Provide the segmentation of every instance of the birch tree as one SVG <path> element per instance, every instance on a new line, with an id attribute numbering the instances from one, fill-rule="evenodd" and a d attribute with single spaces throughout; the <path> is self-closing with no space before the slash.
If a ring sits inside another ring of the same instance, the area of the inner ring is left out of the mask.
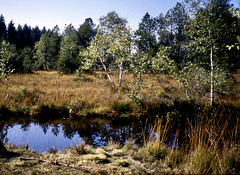
<path id="1" fill-rule="evenodd" d="M 84 56 L 83 61 L 82 65 L 83 65 L 81 69 L 86 70 L 90 70 L 93 66 L 93 65 L 97 63 L 98 59 L 100 61 L 106 74 L 107 74 L 109 80 L 114 88 L 115 88 L 115 84 L 111 78 L 110 74 L 109 74 L 105 63 L 109 54 L 107 51 L 109 49 L 110 39 L 108 35 L 104 35 L 99 32 L 95 35 L 95 36 L 90 43 L 89 47 L 84 52 L 80 52 L 80 56 Z"/>
<path id="2" fill-rule="evenodd" d="M 119 82 L 118 87 L 120 91 L 121 87 L 122 79 L 124 68 L 124 62 L 129 61 L 131 56 L 131 38 L 130 29 L 126 29 L 125 27 L 117 26 L 115 29 L 115 31 L 112 36 L 113 40 L 110 44 L 110 46 L 108 50 L 106 51 L 111 54 L 112 54 L 119 69 Z"/>
<path id="3" fill-rule="evenodd" d="M 5 99 L 8 98 L 9 94 L 8 87 L 9 75 L 15 70 L 11 68 L 10 62 L 11 54 L 12 56 L 10 49 L 10 45 L 4 41 L 3 41 L 0 46 L 0 82 L 5 86 L 6 90 L 6 94 Z"/>
<path id="4" fill-rule="evenodd" d="M 85 57 L 84 60 L 82 69 L 91 69 L 92 66 L 97 63 L 98 59 L 99 60 L 107 76 L 113 87 L 115 87 L 115 84 L 112 79 L 107 68 L 106 63 L 107 59 L 109 56 L 113 57 L 114 65 L 115 63 L 118 67 L 119 73 L 119 77 L 118 88 L 120 91 L 121 87 L 122 79 L 124 68 L 124 63 L 130 59 L 131 51 L 131 39 L 130 30 L 126 29 L 125 28 L 120 26 L 116 26 L 115 30 L 113 30 L 113 33 L 109 34 L 103 34 L 99 32 L 96 35 L 91 42 L 89 48 L 88 46 L 87 50 L 79 54 Z"/>
<path id="5" fill-rule="evenodd" d="M 130 55 L 130 30 L 126 29 L 127 20 L 125 18 L 121 18 L 115 11 L 111 11 L 107 15 L 100 18 L 100 23 L 98 27 L 98 32 L 95 36 L 90 43 L 89 47 L 85 51 L 80 53 L 80 55 L 84 56 L 83 64 L 82 69 L 89 69 L 95 64 L 96 64 L 98 60 L 101 64 L 109 80 L 115 89 L 116 86 L 111 77 L 107 68 L 107 62 L 110 57 L 111 59 L 111 63 L 116 64 L 119 70 L 119 78 L 118 87 L 120 91 L 122 81 L 122 77 L 124 68 L 124 62 L 129 59 Z"/>
<path id="6" fill-rule="evenodd" d="M 194 62 L 203 67 L 211 70 L 210 77 L 211 81 L 210 96 L 210 105 L 213 105 L 214 101 L 214 71 L 215 73 L 214 67 L 218 65 L 224 69 L 230 70 L 238 64 L 239 57 L 237 56 L 238 54 L 233 55 L 233 53 L 228 52 L 228 49 L 226 49 L 226 46 L 233 41 L 234 37 L 237 33 L 234 31 L 239 30 L 237 19 L 233 19 L 232 15 L 229 11 L 230 5 L 228 0 L 217 0 L 197 1 L 191 0 L 193 1 L 187 1 L 195 5 L 194 9 L 190 19 L 188 25 L 185 26 L 185 31 L 188 36 L 190 41 L 187 47 L 188 51 L 189 60 Z M 209 65 L 209 68 L 206 66 Z"/>

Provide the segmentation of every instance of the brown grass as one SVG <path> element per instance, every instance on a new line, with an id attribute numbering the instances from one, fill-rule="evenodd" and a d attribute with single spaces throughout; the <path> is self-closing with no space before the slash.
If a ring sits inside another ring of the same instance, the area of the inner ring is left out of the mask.
<path id="1" fill-rule="evenodd" d="M 197 120 L 188 120 L 188 125 L 184 128 L 186 135 L 184 139 L 189 141 L 181 147 L 178 143 L 178 139 L 174 140 L 173 145 L 167 145 L 166 142 L 169 131 L 173 123 L 171 119 L 164 120 L 158 119 L 149 130 L 149 134 L 143 146 L 138 151 L 138 157 L 148 162 L 155 162 L 160 159 L 159 164 L 155 165 L 153 164 L 154 168 L 160 172 L 167 168 L 173 172 L 177 174 L 239 174 L 240 170 L 240 154 L 239 135 L 238 135 L 240 128 L 239 117 L 237 117 L 222 115 L 216 112 L 207 117 L 202 114 L 201 113 L 195 116 Z"/>
<path id="2" fill-rule="evenodd" d="M 108 79 L 100 79 L 94 75 L 84 75 L 81 77 L 77 77 L 74 75 L 61 75 L 54 71 L 49 72 L 43 71 L 37 71 L 32 74 L 14 74 L 9 77 L 9 88 L 10 96 L 6 101 L 4 98 L 6 94 L 4 86 L 0 85 L 0 105 L 4 105 L 8 108 L 12 110 L 20 108 L 25 109 L 34 109 L 43 104 L 48 105 L 55 104 L 53 105 L 68 107 L 72 106 L 77 107 L 78 104 L 83 102 L 92 106 L 91 112 L 100 113 L 105 113 L 113 110 L 112 107 L 113 104 L 130 103 L 134 104 L 127 96 L 123 90 L 120 94 L 116 90 L 112 89 L 111 85 Z M 163 76 L 154 74 L 147 74 L 142 77 L 146 85 L 150 85 L 150 87 L 142 91 L 145 102 L 148 102 L 156 104 L 164 103 L 173 104 L 173 100 L 186 100 L 183 89 L 179 86 L 177 82 L 168 75 Z M 239 73 L 235 75 L 237 84 L 235 83 L 234 95 L 228 95 L 220 97 L 218 101 L 220 103 L 240 104 L 240 91 L 239 84 L 240 80 Z M 127 86 L 133 88 L 128 82 L 132 80 L 132 76 L 129 74 L 124 74 L 122 86 L 123 88 Z M 199 103 L 207 103 L 207 99 L 201 100 L 201 97 L 196 97 Z M 116 85 L 118 81 L 117 75 L 111 76 Z M 135 104 L 135 110 L 139 109 Z M 101 72 L 97 72 L 97 74 L 104 74 Z"/>
<path id="3" fill-rule="evenodd" d="M 43 104 L 53 104 L 59 106 L 67 106 L 76 104 L 80 102 L 84 102 L 90 104 L 94 106 L 93 111 L 99 113 L 113 110 L 111 107 L 114 102 L 133 103 L 126 95 L 123 91 L 120 94 L 113 90 L 110 83 L 107 79 L 99 79 L 93 75 L 84 75 L 84 77 L 76 78 L 76 75 L 60 75 L 54 71 L 50 72 L 42 71 L 37 71 L 32 74 L 14 74 L 9 77 L 9 87 L 10 95 L 7 100 L 4 99 L 5 95 L 5 87 L 0 86 L 0 105 L 4 105 L 11 109 L 18 108 L 18 107 L 25 108 L 33 108 L 38 105 Z M 162 87 L 152 75 L 146 75 L 145 78 L 147 82 L 145 83 L 153 85 L 148 89 L 142 91 L 147 94 L 157 94 L 156 92 Z M 131 80 L 131 75 L 125 74 L 122 86 L 124 87 L 127 82 Z M 116 84 L 118 81 L 118 76 L 113 76 L 113 80 Z"/>
<path id="4" fill-rule="evenodd" d="M 124 101 L 129 100 L 123 96 L 119 97 L 111 91 L 110 85 L 107 80 L 100 80 L 92 75 L 88 75 L 86 80 L 74 80 L 76 79 L 75 75 L 60 75 L 56 72 L 48 72 L 38 71 L 31 74 L 18 74 L 12 75 L 8 78 L 10 79 L 9 86 L 10 95 L 9 99 L 5 100 L 4 101 L 5 91 L 4 87 L 0 86 L 0 104 L 4 104 L 11 108 L 12 107 L 20 106 L 24 108 L 30 108 L 35 105 L 42 104 L 53 104 L 62 106 L 66 106 L 71 103 L 76 103 L 80 101 L 84 101 L 85 103 L 94 104 L 96 112 L 97 111 L 101 110 L 105 111 L 110 110 L 110 107 L 114 100 Z"/>

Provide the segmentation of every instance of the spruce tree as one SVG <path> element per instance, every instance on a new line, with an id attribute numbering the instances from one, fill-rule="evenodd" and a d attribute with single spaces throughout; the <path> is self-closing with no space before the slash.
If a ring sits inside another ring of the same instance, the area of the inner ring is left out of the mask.
<path id="1" fill-rule="evenodd" d="M 4 40 L 6 40 L 7 35 L 7 31 L 4 17 L 1 13 L 0 20 L 0 42 Z"/>

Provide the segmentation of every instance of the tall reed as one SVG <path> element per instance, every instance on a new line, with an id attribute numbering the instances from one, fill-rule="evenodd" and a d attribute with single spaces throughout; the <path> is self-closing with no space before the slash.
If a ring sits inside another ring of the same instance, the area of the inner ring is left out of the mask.
<path id="1" fill-rule="evenodd" d="M 144 137 L 144 144 L 142 149 L 140 149 L 140 153 L 145 156 L 146 160 L 154 161 L 154 159 L 161 160 L 162 164 L 158 166 L 164 166 L 168 168 L 177 169 L 175 173 L 183 172 L 193 174 L 240 174 L 240 134 L 239 136 L 240 127 L 239 116 L 226 108 L 224 109 L 217 109 L 199 113 L 192 117 L 188 118 L 184 128 L 175 129 L 174 137 L 170 137 L 169 134 L 173 134 L 172 128 L 176 125 L 174 120 L 169 118 L 163 119 L 157 119 L 152 126 L 147 128 L 147 124 L 143 132 L 144 134 L 148 133 L 148 135 Z M 178 143 L 183 142 L 185 143 Z"/>
<path id="2" fill-rule="evenodd" d="M 144 139 L 143 151 L 144 151 L 146 156 L 150 156 L 158 158 L 163 159 L 166 157 L 167 151 L 165 143 L 167 136 L 169 127 L 171 123 L 171 119 L 169 118 L 168 117 L 166 121 L 164 121 L 161 119 L 157 119 L 154 123 L 154 124 L 149 127 L 145 126 L 143 133 L 143 141 Z M 148 134 L 148 135 L 145 134 L 149 133 Z M 147 121 L 146 124 L 148 123 Z"/>
<path id="3" fill-rule="evenodd" d="M 232 173 L 239 173 L 239 164 L 240 166 L 239 133 L 240 125 L 238 116 L 233 116 L 230 111 L 226 112 L 227 109 L 221 109 L 222 111 L 217 110 L 207 116 L 203 116 L 202 114 L 198 114 L 197 119 L 193 121 L 188 120 L 189 127 L 188 132 L 189 142 L 188 149 L 189 147 L 188 160 L 188 169 L 190 173 L 202 173 L 206 174 L 213 173 L 221 174 Z"/>

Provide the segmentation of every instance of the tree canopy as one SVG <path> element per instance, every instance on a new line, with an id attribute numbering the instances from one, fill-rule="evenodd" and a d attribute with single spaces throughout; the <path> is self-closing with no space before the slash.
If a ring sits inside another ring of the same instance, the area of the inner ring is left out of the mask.
<path id="1" fill-rule="evenodd" d="M 146 65 L 149 73 L 155 71 L 152 66 L 152 62 L 161 51 L 162 48 L 168 48 L 169 58 L 175 61 L 179 68 L 183 68 L 190 61 L 196 63 L 200 66 L 206 68 L 209 63 L 209 53 L 213 48 L 213 61 L 223 68 L 230 71 L 234 71 L 240 68 L 240 57 L 238 47 L 238 42 L 240 35 L 240 30 L 239 17 L 236 12 L 237 10 L 231 5 L 230 0 L 184 0 L 182 3 L 178 2 L 164 14 L 160 12 L 158 16 L 152 17 L 147 11 L 139 22 L 138 28 L 135 31 L 131 30 L 131 35 L 130 39 L 132 52 L 139 53 L 134 56 L 131 54 L 132 60 L 141 55 L 147 54 L 148 60 Z M 70 24 L 61 33 L 58 25 L 52 29 L 33 27 L 26 24 L 16 26 L 12 19 L 8 25 L 5 24 L 5 20 L 3 15 L 0 16 L 0 41 L 6 40 L 11 45 L 11 49 L 15 52 L 14 57 L 10 60 L 16 72 L 25 72 L 25 65 L 27 70 L 32 67 L 32 69 L 55 70 L 59 70 L 59 72 L 72 73 L 79 67 L 83 67 L 84 58 L 79 57 L 78 52 L 83 52 L 92 46 L 92 40 L 96 37 L 103 37 L 105 45 L 101 54 L 105 54 L 103 61 L 106 67 L 117 66 L 116 59 L 119 55 L 120 51 L 116 49 L 121 43 L 118 38 L 124 30 L 128 31 L 128 22 L 126 18 L 122 17 L 115 11 L 111 11 L 99 18 L 99 24 L 96 26 L 91 18 L 86 18 L 84 22 L 77 28 Z M 24 62 L 24 57 L 22 52 L 31 57 L 31 64 L 35 66 L 27 66 Z M 116 50 L 112 49 L 114 45 Z"/>

